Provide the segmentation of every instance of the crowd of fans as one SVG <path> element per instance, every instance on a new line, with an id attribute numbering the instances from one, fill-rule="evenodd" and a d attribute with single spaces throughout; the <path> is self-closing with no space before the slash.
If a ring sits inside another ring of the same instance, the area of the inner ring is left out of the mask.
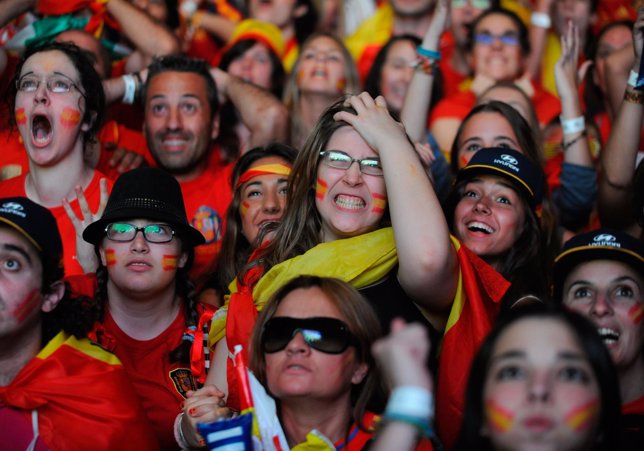
<path id="1" fill-rule="evenodd" d="M 4 450 L 174 450 L 178 449 L 411 450 L 640 450 L 644 444 L 644 130 L 644 4 L 632 0 L 0 0 L 0 237 L 0 448 Z M 249 394 L 256 379 L 271 397 L 255 399 L 254 419 L 261 427 L 238 426 L 249 411 Z M 236 438 L 241 427 L 255 440 Z"/>

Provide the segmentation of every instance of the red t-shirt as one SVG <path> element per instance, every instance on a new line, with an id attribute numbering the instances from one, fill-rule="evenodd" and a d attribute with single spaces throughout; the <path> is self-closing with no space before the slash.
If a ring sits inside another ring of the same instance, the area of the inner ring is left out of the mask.
<path id="1" fill-rule="evenodd" d="M 137 393 L 160 444 L 162 450 L 176 450 L 177 446 L 173 433 L 174 420 L 181 411 L 181 404 L 185 397 L 186 391 L 197 389 L 188 364 L 178 362 L 170 363 L 169 354 L 180 344 L 185 328 L 183 309 L 167 329 L 154 339 L 142 341 L 134 339 L 122 331 L 106 308 L 103 326 L 105 333 L 105 342 L 101 343 L 119 358 Z"/>
<path id="2" fill-rule="evenodd" d="M 195 248 L 195 260 L 190 274 L 192 279 L 199 283 L 202 276 L 213 270 L 220 250 L 223 233 L 225 214 L 232 197 L 232 190 L 230 186 L 230 178 L 234 164 L 225 164 L 221 159 L 219 149 L 216 147 L 212 149 L 213 155 L 210 159 L 208 166 L 201 175 L 192 180 L 180 183 L 188 219 L 191 225 L 201 232 L 206 239 L 206 243 Z"/>
<path id="3" fill-rule="evenodd" d="M 65 275 L 68 276 L 85 273 L 77 260 L 76 251 L 76 232 L 72 223 L 62 205 L 48 209 L 56 219 L 63 245 L 63 257 L 64 261 Z M 17 177 L 0 182 L 0 197 L 6 197 L 21 196 L 26 197 L 25 184 L 27 172 Z M 106 177 L 98 171 L 93 171 L 93 176 L 88 186 L 84 191 L 84 194 L 92 211 L 97 211 L 100 200 L 100 179 Z M 81 217 L 79 201 L 75 199 L 69 203 L 77 216 Z M 108 178 L 108 190 L 111 190 L 112 183 Z"/>

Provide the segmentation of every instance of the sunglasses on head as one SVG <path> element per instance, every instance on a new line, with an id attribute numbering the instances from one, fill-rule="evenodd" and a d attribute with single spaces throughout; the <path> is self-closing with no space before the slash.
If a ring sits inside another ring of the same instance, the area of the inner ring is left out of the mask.
<path id="1" fill-rule="evenodd" d="M 273 317 L 264 324 L 261 338 L 262 348 L 265 353 L 274 353 L 284 349 L 297 333 L 301 334 L 307 345 L 316 350 L 330 354 L 339 354 L 343 352 L 350 346 L 356 346 L 358 342 L 357 338 L 350 332 L 348 326 L 342 321 L 338 319 L 325 317 L 300 318 L 284 317 Z"/>

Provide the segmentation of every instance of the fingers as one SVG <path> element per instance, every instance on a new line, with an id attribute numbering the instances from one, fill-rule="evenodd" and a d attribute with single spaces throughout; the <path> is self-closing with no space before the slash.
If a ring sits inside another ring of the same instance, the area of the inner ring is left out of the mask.
<path id="1" fill-rule="evenodd" d="M 109 197 L 108 188 L 108 182 L 107 178 L 100 178 L 99 185 L 100 193 L 99 206 L 95 216 L 98 217 L 102 216 L 106 206 Z"/>
<path id="2" fill-rule="evenodd" d="M 72 223 L 77 234 L 82 234 L 83 228 L 84 228 L 81 222 L 72 208 L 68 200 L 65 197 L 62 201 L 63 207 L 68 217 Z"/>

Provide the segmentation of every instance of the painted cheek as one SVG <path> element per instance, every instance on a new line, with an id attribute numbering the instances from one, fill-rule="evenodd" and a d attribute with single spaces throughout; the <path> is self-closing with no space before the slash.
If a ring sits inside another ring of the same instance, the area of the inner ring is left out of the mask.
<path id="1" fill-rule="evenodd" d="M 15 317 L 18 321 L 20 323 L 24 322 L 29 315 L 38 305 L 40 301 L 40 295 L 39 290 L 35 289 L 28 293 L 25 297 L 17 306 L 14 312 Z"/>
<path id="2" fill-rule="evenodd" d="M 339 92 L 344 92 L 347 82 L 346 83 L 346 78 L 343 77 L 336 82 L 336 90 Z"/>
<path id="3" fill-rule="evenodd" d="M 250 205 L 247 201 L 243 201 L 240 206 L 240 216 L 245 217 L 248 212 Z"/>
<path id="4" fill-rule="evenodd" d="M 565 417 L 565 421 L 569 428 L 574 431 L 577 432 L 588 429 L 592 423 L 592 421 L 599 411 L 599 400 L 595 399 L 587 403 L 572 409 Z"/>
<path id="5" fill-rule="evenodd" d="M 514 420 L 514 414 L 491 400 L 486 403 L 486 411 L 487 419 L 491 428 L 498 433 L 505 433 L 512 427 Z"/>
<path id="6" fill-rule="evenodd" d="M 462 168 L 466 166 L 469 162 L 469 157 L 468 159 L 465 155 L 461 155 L 460 158 L 460 167 Z"/>
<path id="7" fill-rule="evenodd" d="M 23 125 L 27 123 L 27 118 L 25 112 L 25 108 L 20 107 L 22 108 L 17 108 L 15 111 L 15 115 L 16 123 L 19 125 Z"/>
<path id="8" fill-rule="evenodd" d="M 75 126 L 79 123 L 81 119 L 81 115 L 80 111 L 66 106 L 63 110 L 60 116 L 60 121 L 61 125 L 69 127 Z"/>
<path id="9" fill-rule="evenodd" d="M 328 187 L 328 186 L 327 182 L 322 179 L 318 177 L 316 185 L 316 190 L 315 195 L 318 200 L 323 200 L 326 194 Z"/>
<path id="10" fill-rule="evenodd" d="M 628 312 L 628 315 L 635 325 L 639 325 L 641 322 L 644 316 L 644 305 L 640 304 L 637 304 L 630 308 Z"/>
<path id="11" fill-rule="evenodd" d="M 387 201 L 386 196 L 383 195 L 378 193 L 374 193 L 372 194 L 373 200 L 373 205 L 372 212 L 377 214 L 381 214 L 384 213 Z"/>
<path id="12" fill-rule="evenodd" d="M 117 261 L 116 259 L 115 250 L 113 249 L 106 249 L 105 251 L 106 267 L 110 267 L 115 265 Z"/>
<path id="13" fill-rule="evenodd" d="M 163 255 L 162 263 L 162 267 L 164 271 L 171 271 L 176 269 L 177 267 L 177 256 L 175 255 Z"/>
<path id="14" fill-rule="evenodd" d="M 302 80 L 304 77 L 304 70 L 300 68 L 296 76 L 296 81 L 298 85 Z"/>

